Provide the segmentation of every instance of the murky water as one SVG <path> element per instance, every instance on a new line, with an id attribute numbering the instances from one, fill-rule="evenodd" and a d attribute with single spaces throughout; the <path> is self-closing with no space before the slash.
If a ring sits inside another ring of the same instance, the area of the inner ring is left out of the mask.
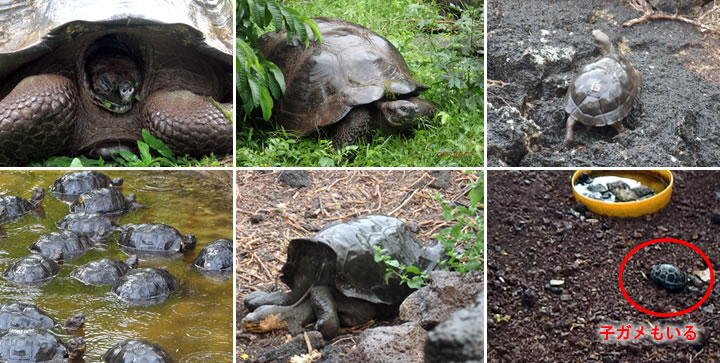
<path id="1" fill-rule="evenodd" d="M 198 177 L 182 171 L 103 171 L 112 178 L 121 177 L 125 180 L 121 189 L 124 195 L 135 192 L 138 202 L 146 206 L 120 218 L 118 224 L 155 222 L 168 224 L 178 229 L 182 234 L 191 233 L 196 235 L 198 242 L 196 249 L 173 261 L 140 258 L 140 267 L 161 267 L 166 269 L 181 282 L 181 289 L 162 304 L 145 307 L 130 307 L 113 297 L 108 286 L 97 287 L 87 286 L 69 277 L 69 273 L 78 265 L 102 258 L 126 259 L 116 244 L 117 232 L 110 238 L 106 246 L 94 249 L 76 260 L 65 264 L 57 277 L 45 286 L 34 288 L 17 288 L 0 277 L 0 302 L 13 301 L 32 303 L 44 310 L 62 326 L 66 319 L 81 310 L 88 319 L 84 330 L 87 343 L 86 362 L 97 362 L 108 348 L 120 341 L 128 338 L 143 339 L 159 344 L 178 362 L 202 361 L 232 362 L 233 334 L 232 317 L 233 299 L 232 278 L 222 281 L 207 278 L 192 268 L 192 263 L 202 248 L 215 239 L 224 238 L 233 239 L 232 182 L 220 183 L 215 179 Z M 15 260 L 30 253 L 27 247 L 41 235 L 58 230 L 54 223 L 69 213 L 68 206 L 47 192 L 44 204 L 45 218 L 41 219 L 31 214 L 15 222 L 1 225 L 7 236 L 0 239 L 0 274 Z M 36 186 L 47 188 L 65 171 L 0 171 L 0 194 L 17 195 L 29 199 Z M 64 334 L 62 327 L 53 329 L 56 333 Z"/>
<path id="2" fill-rule="evenodd" d="M 609 171 L 593 171 L 588 174 L 594 181 L 590 184 L 575 184 L 574 187 L 578 193 L 596 199 L 602 200 L 608 202 L 615 202 L 614 197 L 610 192 L 608 198 L 603 198 L 600 193 L 595 193 L 588 190 L 588 186 L 600 184 L 605 185 L 620 181 L 628 184 L 629 188 L 634 188 L 644 186 L 649 187 L 656 194 L 664 190 L 668 185 L 667 181 L 655 173 L 644 171 L 633 171 L 611 170 Z"/>

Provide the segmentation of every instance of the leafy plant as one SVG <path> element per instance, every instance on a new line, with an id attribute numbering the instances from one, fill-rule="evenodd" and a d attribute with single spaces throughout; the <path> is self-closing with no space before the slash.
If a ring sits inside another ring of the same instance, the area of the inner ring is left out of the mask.
<path id="1" fill-rule="evenodd" d="M 441 193 L 436 193 L 435 200 L 442 204 L 443 215 L 447 222 L 454 222 L 453 226 L 444 229 L 435 236 L 442 244 L 448 259 L 444 262 L 446 270 L 451 269 L 463 273 L 475 270 L 480 270 L 484 267 L 482 260 L 484 247 L 483 232 L 483 217 L 480 207 L 484 201 L 484 184 L 482 175 L 478 180 L 471 184 L 469 193 L 470 201 L 470 206 L 455 205 L 452 201 L 445 200 Z"/>
<path id="2" fill-rule="evenodd" d="M 321 35 L 316 23 L 306 16 L 302 16 L 294 10 L 286 7 L 274 0 L 238 0 L 236 7 L 237 30 L 236 35 L 236 83 L 237 93 L 243 105 L 245 116 L 249 115 L 255 108 L 260 107 L 265 120 L 269 119 L 273 105 L 273 98 L 278 100 L 285 91 L 285 82 L 282 72 L 277 66 L 265 59 L 258 49 L 257 40 L 267 27 L 274 24 L 274 31 L 281 31 L 284 27 L 287 31 L 288 42 L 292 41 L 295 35 L 307 46 L 310 40 L 305 25 L 309 26 L 313 34 L 314 39 L 321 41 Z"/>
<path id="3" fill-rule="evenodd" d="M 374 259 L 376 263 L 384 263 L 386 267 L 385 282 L 387 283 L 391 277 L 395 277 L 399 279 L 401 284 L 405 284 L 412 289 L 418 289 L 426 284 L 428 276 L 427 272 L 421 270 L 415 266 L 406 266 L 388 255 L 389 251 L 387 249 L 383 249 L 379 246 L 375 246 L 376 252 Z"/>

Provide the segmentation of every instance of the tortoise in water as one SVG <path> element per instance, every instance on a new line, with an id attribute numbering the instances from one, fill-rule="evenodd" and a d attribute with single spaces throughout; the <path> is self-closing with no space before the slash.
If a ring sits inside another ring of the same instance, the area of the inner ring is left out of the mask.
<path id="1" fill-rule="evenodd" d="M 71 344 L 67 345 L 54 334 L 50 331 L 45 329 L 18 329 L 14 328 L 6 331 L 0 332 L 0 361 L 5 362 L 49 362 L 60 363 L 65 362 L 65 358 L 74 359 L 82 357 L 86 348 L 83 338 L 73 338 Z"/>
<path id="2" fill-rule="evenodd" d="M 107 351 L 103 356 L 104 363 L 128 363 L 141 362 L 164 363 L 171 363 L 173 361 L 169 354 L 156 344 L 142 340 L 129 339 L 116 344 Z"/>
<path id="3" fill-rule="evenodd" d="M 21 197 L 15 196 L 0 196 L 0 222 L 4 222 L 16 220 L 30 212 L 35 212 L 41 215 L 43 214 L 42 209 L 42 202 L 46 193 L 43 188 L 36 188 L 34 191 L 30 200 L 27 200 Z"/>
<path id="4" fill-rule="evenodd" d="M 335 147 L 352 144 L 372 128 L 379 128 L 389 134 L 415 126 L 421 117 L 432 118 L 438 110 L 432 103 L 414 96 L 430 88 L 413 79 L 406 63 L 399 51 L 386 39 L 366 28 L 343 20 L 321 17 L 314 19 L 322 35 L 322 44 L 312 40 L 308 49 L 296 36 L 289 45 L 286 31 L 266 33 L 258 41 L 261 51 L 266 58 L 276 64 L 283 72 L 287 90 L 274 106 L 273 115 L 277 121 L 286 128 L 304 135 L 327 125 Z"/>
<path id="5" fill-rule="evenodd" d="M 87 285 L 97 286 L 102 285 L 112 285 L 130 270 L 138 267 L 138 259 L 136 255 L 132 255 L 124 262 L 117 259 L 102 259 L 90 262 L 84 265 L 79 266 L 72 271 L 70 276 Z"/>
<path id="6" fill-rule="evenodd" d="M 666 264 L 652 265 L 648 274 L 653 281 L 659 286 L 663 287 L 671 291 L 678 292 L 683 291 L 688 284 L 688 278 L 687 274 L 674 265 Z"/>
<path id="7" fill-rule="evenodd" d="M 111 220 L 111 218 L 105 215 L 94 213 L 79 212 L 66 215 L 64 218 L 56 222 L 56 226 L 61 229 L 74 232 L 84 236 L 93 242 L 99 242 L 103 241 L 114 231 L 119 227 Z"/>
<path id="8" fill-rule="evenodd" d="M 160 223 L 147 223 L 145 224 L 128 224 L 120 227 L 121 233 L 117 240 L 118 244 L 123 251 L 130 254 L 166 254 L 179 253 L 191 250 L 195 248 L 197 241 L 195 236 L 191 234 L 182 235 L 178 230 L 168 225 Z"/>
<path id="9" fill-rule="evenodd" d="M 116 281 L 111 290 L 117 296 L 126 303 L 133 305 L 150 305 L 164 302 L 170 294 L 178 289 L 179 285 L 177 281 L 170 273 L 165 270 L 154 268 L 141 268 L 137 269 L 132 269 Z"/>
<path id="10" fill-rule="evenodd" d="M 232 153 L 233 127 L 221 109 L 232 110 L 232 74 L 234 38 L 232 5 L 228 2 L 185 0 L 176 0 L 171 3 L 128 0 L 112 4 L 89 0 L 48 0 L 40 2 L 9 0 L 0 16 L 4 29 L 12 29 L 12 37 L 7 33 L 0 37 L 0 165 L 17 165 L 63 153 L 109 158 L 118 150 L 133 151 L 143 128 L 166 143 L 177 154 Z"/>
<path id="11" fill-rule="evenodd" d="M 312 238 L 303 238 L 291 240 L 288 247 L 287 263 L 282 268 L 281 280 L 291 288 L 289 293 L 265 293 L 257 290 L 246 297 L 243 303 L 251 312 L 242 319 L 242 326 L 250 332 L 262 332 L 283 327 L 290 328 L 291 332 L 297 332 L 301 325 L 316 319 L 315 327 L 327 339 L 338 335 L 340 326 L 353 326 L 378 317 L 386 317 L 396 314 L 398 306 L 413 290 L 402 284 L 398 278 L 392 277 L 386 282 L 385 264 L 375 261 L 376 246 L 382 248 L 394 259 L 407 266 L 415 266 L 422 271 L 431 271 L 442 256 L 443 249 L 440 244 L 430 247 L 423 247 L 408 230 L 403 222 L 393 217 L 371 215 L 340 223 L 331 224 L 325 227 Z"/>
<path id="12" fill-rule="evenodd" d="M 54 319 L 49 316 L 42 310 L 31 304 L 10 301 L 0 304 L 0 332 L 12 328 L 26 328 L 49 329 L 53 327 L 56 323 Z"/>
<path id="13" fill-rule="evenodd" d="M 219 239 L 210 243 L 205 247 L 201 251 L 195 260 L 193 264 L 198 270 L 209 272 L 231 272 L 233 265 L 233 242 L 228 239 Z"/>
<path id="14" fill-rule="evenodd" d="M 71 231 L 63 231 L 59 232 L 51 232 L 45 235 L 39 237 L 37 241 L 34 242 L 27 248 L 31 251 L 49 257 L 54 254 L 57 249 L 61 250 L 65 259 L 69 261 L 78 258 L 88 251 L 93 247 L 90 241 L 84 236 Z"/>
<path id="15" fill-rule="evenodd" d="M 48 190 L 59 199 L 65 201 L 72 202 L 80 195 L 95 189 L 113 187 L 120 187 L 123 183 L 123 178 L 118 178 L 112 179 L 105 174 L 97 171 L 79 171 L 66 174 L 58 178 Z"/>
<path id="16" fill-rule="evenodd" d="M 642 83 L 641 74 L 634 69 L 629 61 L 615 48 L 607 35 L 599 30 L 593 30 L 592 35 L 595 45 L 600 51 L 602 56 L 594 62 L 583 67 L 582 71 L 571 83 L 566 95 L 566 102 L 565 111 L 569 114 L 566 124 L 566 134 L 564 142 L 565 147 L 571 146 L 573 141 L 573 129 L 575 122 L 597 127 L 611 125 L 619 131 L 623 130 L 622 122 L 631 111 L 639 92 Z"/>
<path id="17" fill-rule="evenodd" d="M 40 286 L 49 283 L 60 270 L 60 265 L 64 262 L 62 250 L 54 250 L 53 256 L 48 257 L 38 254 L 32 254 L 16 260 L 8 267 L 4 273 L 5 279 L 11 283 L 18 286 Z"/>
<path id="18" fill-rule="evenodd" d="M 131 193 L 126 199 L 117 188 L 100 188 L 81 194 L 70 206 L 70 213 L 76 213 L 83 212 L 104 214 L 107 215 L 117 215 L 129 212 L 135 209 L 143 207 L 142 205 L 136 202 L 135 194 Z"/>

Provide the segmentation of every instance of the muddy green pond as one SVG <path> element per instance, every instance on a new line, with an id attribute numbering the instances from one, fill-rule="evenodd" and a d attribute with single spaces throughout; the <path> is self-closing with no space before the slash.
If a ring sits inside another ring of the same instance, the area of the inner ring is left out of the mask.
<path id="1" fill-rule="evenodd" d="M 120 189 L 124 195 L 135 192 L 138 202 L 146 206 L 116 219 L 117 224 L 158 222 L 171 225 L 184 234 L 191 233 L 197 236 L 197 247 L 176 260 L 140 258 L 139 267 L 157 267 L 166 269 L 180 281 L 182 287 L 162 304 L 131 307 L 110 294 L 110 286 L 87 286 L 68 276 L 76 266 L 103 258 L 127 259 L 116 243 L 118 232 L 114 233 L 105 244 L 99 245 L 78 259 L 65 263 L 57 276 L 47 285 L 40 287 L 16 287 L 0 276 L 0 302 L 15 301 L 35 304 L 58 322 L 54 330 L 64 341 L 70 342 L 62 326 L 65 320 L 78 312 L 83 312 L 87 319 L 83 334 L 87 343 L 86 362 L 98 362 L 111 345 L 126 339 L 144 339 L 158 344 L 178 362 L 233 362 L 233 293 L 232 276 L 224 280 L 206 277 L 192 267 L 193 260 L 209 242 L 222 238 L 233 239 L 232 186 L 229 174 L 220 174 L 226 179 L 203 176 L 209 172 L 165 171 L 108 171 L 102 171 L 112 178 L 121 177 L 125 181 Z M 69 171 L 0 171 L 0 194 L 15 195 L 28 199 L 36 187 L 46 188 L 46 195 L 43 202 L 45 217 L 41 218 L 31 213 L 14 222 L 2 224 L 5 236 L 0 238 L 0 274 L 16 259 L 31 254 L 27 247 L 40 236 L 58 230 L 54 223 L 69 213 L 69 205 L 55 198 L 47 189 L 57 178 Z"/>

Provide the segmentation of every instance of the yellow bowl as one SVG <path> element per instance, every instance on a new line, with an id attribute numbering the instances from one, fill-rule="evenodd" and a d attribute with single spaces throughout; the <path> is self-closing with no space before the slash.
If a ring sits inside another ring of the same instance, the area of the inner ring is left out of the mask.
<path id="1" fill-rule="evenodd" d="M 637 170 L 639 172 L 656 174 L 667 182 L 667 187 L 657 194 L 649 198 L 636 201 L 619 203 L 603 201 L 587 197 L 577 192 L 574 186 L 576 181 L 583 172 L 590 173 L 592 170 L 579 170 L 574 173 L 571 182 L 571 186 L 575 199 L 586 206 L 593 213 L 611 216 L 622 217 L 637 217 L 654 213 L 665 207 L 669 202 L 671 197 L 674 181 L 673 174 L 667 170 Z"/>

